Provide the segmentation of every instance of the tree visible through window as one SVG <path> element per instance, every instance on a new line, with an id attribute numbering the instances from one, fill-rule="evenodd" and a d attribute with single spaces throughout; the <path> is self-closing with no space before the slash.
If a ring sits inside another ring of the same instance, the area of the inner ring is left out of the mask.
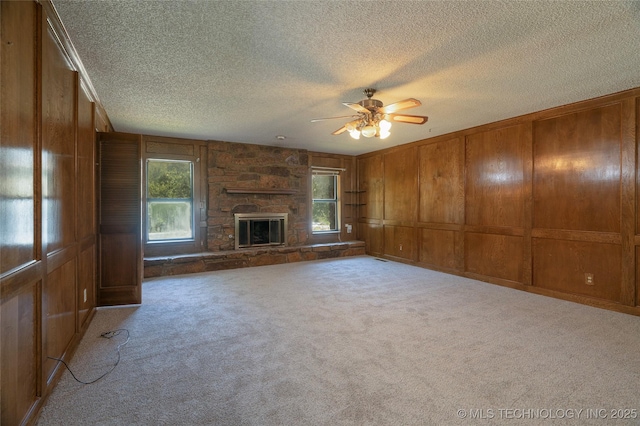
<path id="1" fill-rule="evenodd" d="M 163 241 L 193 239 L 193 167 L 191 162 L 187 161 L 161 160 L 147 160 L 147 235 L 148 241 Z"/>
<path id="2" fill-rule="evenodd" d="M 338 178 L 337 174 L 312 174 L 312 197 L 313 201 L 312 214 L 312 232 L 318 232 L 336 231 L 339 229 L 338 216 Z"/>

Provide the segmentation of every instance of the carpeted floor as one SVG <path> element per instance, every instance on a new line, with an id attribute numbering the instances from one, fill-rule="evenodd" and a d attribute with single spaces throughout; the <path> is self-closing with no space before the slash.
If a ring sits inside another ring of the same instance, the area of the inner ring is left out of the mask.
<path id="1" fill-rule="evenodd" d="M 115 347 L 125 339 L 125 332 L 109 340 L 99 337 L 102 332 L 124 328 L 130 332 L 130 340 L 121 350 L 121 361 L 114 371 L 93 385 L 81 385 L 66 372 L 42 411 L 38 425 L 359 425 L 530 424 L 640 424 L 640 318 L 540 296 L 406 265 L 365 256 L 150 279 L 143 284 L 142 306 L 99 309 L 70 366 L 80 379 L 87 381 L 102 374 L 117 358 Z"/>

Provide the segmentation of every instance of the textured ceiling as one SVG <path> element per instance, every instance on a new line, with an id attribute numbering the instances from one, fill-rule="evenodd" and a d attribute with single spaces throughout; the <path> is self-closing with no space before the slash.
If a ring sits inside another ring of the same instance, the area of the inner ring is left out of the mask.
<path id="1" fill-rule="evenodd" d="M 431 137 L 519 115 L 640 86 L 640 1 L 329 1 L 325 0 L 303 1 L 82 1 L 52 0 L 116 131 L 302 148 L 322 152 L 358 154 Z M 428 116 L 430 120 L 425 125 L 394 124 L 389 139 L 351 139 L 348 134 L 330 135 L 348 120 L 342 119 L 311 123 L 310 119 L 350 115 L 352 111 L 340 103 L 363 100 L 363 88 L 377 88 L 376 98 L 387 104 L 411 97 L 419 99 L 423 105 L 403 112 Z M 276 139 L 277 135 L 287 136 L 283 142 Z"/>

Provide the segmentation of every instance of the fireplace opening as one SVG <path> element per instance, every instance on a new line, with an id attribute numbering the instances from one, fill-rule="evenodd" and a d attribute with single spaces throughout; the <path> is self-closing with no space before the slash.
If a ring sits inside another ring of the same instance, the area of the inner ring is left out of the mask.
<path id="1" fill-rule="evenodd" d="M 273 213 L 240 213 L 234 214 L 235 222 L 235 249 L 250 247 L 261 246 L 266 246 L 285 245 L 286 241 L 287 214 Z"/>

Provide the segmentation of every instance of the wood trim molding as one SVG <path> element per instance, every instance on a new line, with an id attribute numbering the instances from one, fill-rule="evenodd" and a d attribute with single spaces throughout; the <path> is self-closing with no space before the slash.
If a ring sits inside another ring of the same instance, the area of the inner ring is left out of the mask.
<path id="1" fill-rule="evenodd" d="M 622 244 L 620 233 L 588 231 L 566 230 L 534 228 L 536 229 L 532 229 L 531 236 L 534 238 L 557 239 L 574 241 L 593 242 L 613 244 Z"/>
<path id="2" fill-rule="evenodd" d="M 56 9 L 51 0 L 37 0 L 42 6 L 48 21 L 59 42 L 63 52 L 73 68 L 79 73 L 80 79 L 80 86 L 85 92 L 90 101 L 95 103 L 96 108 L 96 112 L 112 131 L 113 127 L 84 66 Z"/>
<path id="3" fill-rule="evenodd" d="M 256 194 L 279 195 L 290 195 L 297 194 L 299 191 L 296 189 L 263 189 L 241 188 L 224 188 L 228 194 Z"/>

